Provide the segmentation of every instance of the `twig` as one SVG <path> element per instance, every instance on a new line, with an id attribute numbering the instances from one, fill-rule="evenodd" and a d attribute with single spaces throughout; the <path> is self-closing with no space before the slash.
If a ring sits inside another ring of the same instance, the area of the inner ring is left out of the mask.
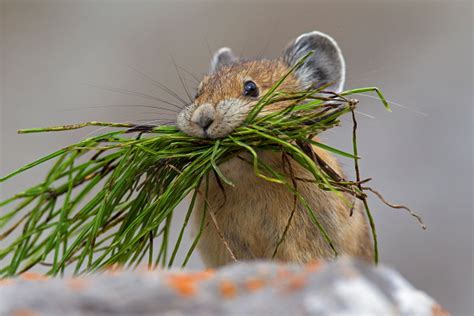
<path id="1" fill-rule="evenodd" d="M 307 142 L 299 141 L 297 141 L 298 146 L 302 149 L 305 154 L 312 158 L 314 162 L 318 165 L 334 180 L 338 182 L 343 182 L 347 181 L 343 178 L 331 167 L 319 156 Z"/>
<path id="2" fill-rule="evenodd" d="M 358 182 L 356 181 L 342 181 L 341 184 L 353 185 L 362 184 L 363 184 L 372 180 L 372 178 L 367 178 Z M 313 179 L 299 177 L 295 177 L 296 180 L 298 181 L 310 183 L 317 183 L 319 182 Z"/>
<path id="3" fill-rule="evenodd" d="M 126 133 L 133 133 L 137 132 L 141 133 L 138 135 L 140 136 L 144 133 L 148 133 L 152 131 L 156 126 L 152 125 L 136 125 L 127 130 Z"/>
<path id="4" fill-rule="evenodd" d="M 285 152 L 282 152 L 282 155 L 283 169 L 285 160 L 288 163 L 289 171 L 295 192 L 293 195 L 294 196 L 293 207 L 282 235 L 278 241 L 276 246 L 272 255 L 272 260 L 276 255 L 279 248 L 279 247 L 284 240 L 286 236 L 297 208 L 297 182 L 294 176 L 293 169 L 291 165 L 291 161 L 288 158 Z"/>
<path id="5" fill-rule="evenodd" d="M 369 208 L 366 196 L 362 196 L 361 199 L 364 205 L 365 210 L 368 218 L 371 229 L 373 239 L 374 255 L 374 261 L 376 265 L 379 259 L 378 250 L 378 243 L 376 230 L 375 223 Z M 354 110 L 357 103 L 353 103 L 351 109 L 351 113 L 353 124 L 352 136 L 353 148 L 353 153 L 354 157 L 359 157 L 358 156 L 357 139 L 357 122 Z M 362 192 L 362 186 L 360 182 L 361 180 L 359 168 L 358 159 L 354 158 L 354 164 L 356 176 L 357 186 Z M 351 209 L 351 214 L 352 216 L 354 206 Z"/>
<path id="6" fill-rule="evenodd" d="M 222 204 L 218 207 L 223 208 L 227 200 L 227 197 L 224 186 L 223 185 L 221 179 L 215 169 L 213 171 L 214 176 L 219 187 L 223 195 L 224 199 L 222 203 Z"/>
<path id="7" fill-rule="evenodd" d="M 354 165 L 356 178 L 356 182 L 359 184 L 357 185 L 361 190 L 361 186 L 360 181 L 361 181 L 360 177 L 360 173 L 358 159 L 354 159 Z M 351 112 L 353 123 L 353 139 L 356 139 L 357 121 L 356 121 L 354 109 L 353 108 Z M 354 204 L 352 208 L 351 206 L 350 215 L 351 217 L 353 214 L 355 203 Z M 354 152 L 354 155 L 357 156 L 357 153 Z M 358 147 L 354 145 L 354 149 Z"/>
<path id="8" fill-rule="evenodd" d="M 407 211 L 410 215 L 417 219 L 422 228 L 422 229 L 426 230 L 426 225 L 425 225 L 421 216 L 414 212 L 409 208 L 408 207 L 403 205 L 393 204 L 385 200 L 385 199 L 382 194 L 375 190 L 370 187 L 362 187 L 363 190 L 366 190 L 371 192 L 375 195 L 385 204 L 390 207 L 394 209 L 403 209 Z"/>
<path id="9" fill-rule="evenodd" d="M 218 224 L 213 211 L 209 209 L 209 213 L 212 220 L 214 226 L 216 230 L 219 237 L 223 243 L 230 256 L 234 262 L 238 262 L 238 261 L 230 247 L 221 230 Z M 207 203 L 207 202 L 208 201 L 204 202 Z"/>

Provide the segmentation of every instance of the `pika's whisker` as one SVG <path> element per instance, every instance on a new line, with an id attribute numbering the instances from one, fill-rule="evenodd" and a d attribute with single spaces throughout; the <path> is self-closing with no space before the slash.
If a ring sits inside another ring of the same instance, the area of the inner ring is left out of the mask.
<path id="1" fill-rule="evenodd" d="M 143 78 L 152 81 L 152 83 L 163 91 L 177 99 L 177 100 L 185 106 L 188 104 L 187 102 L 174 91 L 165 85 L 148 75 L 144 73 L 133 67 L 129 66 L 129 68 L 137 73 Z"/>
<path id="2" fill-rule="evenodd" d="M 179 113 L 179 111 L 177 110 L 164 107 L 140 104 L 110 104 L 108 105 L 101 105 L 93 106 L 79 107 L 75 108 L 61 109 L 61 111 L 75 111 L 85 109 L 109 108 L 112 107 L 138 107 L 151 108 L 159 110 L 162 110 L 175 113 Z"/>
<path id="3" fill-rule="evenodd" d="M 183 88 L 184 89 L 187 96 L 191 104 L 193 101 L 193 99 L 187 87 L 179 70 L 179 68 L 174 58 L 171 56 L 172 61 L 177 73 L 179 80 L 180 81 Z"/>
<path id="4" fill-rule="evenodd" d="M 196 83 L 199 84 L 200 82 L 201 81 L 197 78 L 198 77 L 183 67 L 182 66 L 178 66 L 179 70 L 180 69 L 193 78 Z"/>
<path id="5" fill-rule="evenodd" d="M 101 89 L 106 91 L 110 91 L 120 93 L 138 96 L 140 97 L 149 99 L 165 103 L 166 104 L 170 105 L 179 109 L 183 108 L 169 101 L 150 95 L 143 93 L 120 88 L 107 87 L 94 85 L 86 84 L 89 86 L 94 88 Z"/>

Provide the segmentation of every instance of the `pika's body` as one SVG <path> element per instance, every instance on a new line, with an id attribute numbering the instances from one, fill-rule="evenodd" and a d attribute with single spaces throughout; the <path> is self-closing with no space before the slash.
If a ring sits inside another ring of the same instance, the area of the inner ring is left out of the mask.
<path id="1" fill-rule="evenodd" d="M 311 220 L 307 209 L 298 201 L 295 208 L 294 194 L 283 185 L 270 182 L 256 176 L 248 153 L 243 153 L 219 165 L 220 170 L 235 186 L 230 186 L 217 179 L 214 173 L 209 174 L 208 199 L 204 201 L 205 181 L 201 184 L 194 211 L 194 231 L 199 229 L 206 202 L 205 226 L 198 247 L 205 264 L 210 267 L 216 267 L 232 261 L 231 251 L 238 260 L 265 259 L 274 259 L 290 262 L 303 263 L 318 259 L 330 259 L 334 257 L 334 252 Z M 338 92 L 342 90 L 345 74 L 344 60 L 336 42 L 327 35 L 317 32 L 310 32 L 302 35 L 287 46 L 282 57 L 274 60 L 239 61 L 228 48 L 221 48 L 213 58 L 209 75 L 205 76 L 200 85 L 194 102 L 179 114 L 177 122 L 182 131 L 194 136 L 210 138 L 224 137 L 242 124 L 251 108 L 258 102 L 259 96 L 263 95 L 297 62 L 310 51 L 315 51 L 302 65 L 283 82 L 279 89 L 287 91 L 294 91 L 328 84 L 332 84 L 328 89 Z M 370 260 L 374 252 L 365 215 L 360 204 L 356 203 L 352 216 L 349 208 L 336 194 L 320 189 L 317 184 L 303 179 L 311 179 L 312 175 L 297 163 L 275 151 L 259 151 L 259 158 L 277 171 L 287 176 L 290 183 L 296 178 L 297 190 L 308 203 L 320 223 L 326 230 L 338 253 Z M 335 158 L 321 148 L 313 147 L 314 151 L 339 174 L 343 174 Z M 277 111 L 288 104 L 275 103 L 264 111 Z M 284 240 L 279 243 L 292 215 Z M 214 215 L 215 225 L 210 214 Z"/>

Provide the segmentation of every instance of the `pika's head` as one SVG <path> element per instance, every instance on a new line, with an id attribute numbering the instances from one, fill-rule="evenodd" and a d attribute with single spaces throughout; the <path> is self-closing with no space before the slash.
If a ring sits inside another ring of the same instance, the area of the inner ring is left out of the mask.
<path id="1" fill-rule="evenodd" d="M 315 88 L 332 83 L 327 89 L 332 91 L 339 92 L 343 89 L 345 74 L 345 66 L 343 57 L 337 43 L 329 36 L 319 32 L 315 31 L 300 36 L 290 43 L 284 51 L 282 56 L 274 60 L 252 60 L 248 61 L 237 59 L 229 48 L 221 48 L 214 55 L 211 62 L 209 74 L 204 77 L 200 84 L 193 103 L 188 106 L 179 113 L 177 119 L 177 124 L 180 129 L 187 134 L 193 136 L 212 139 L 225 137 L 243 123 L 251 109 L 266 92 L 293 66 L 310 51 L 315 51 L 304 63 L 285 80 L 279 89 L 287 91 L 294 91 L 307 88 Z M 275 104 L 265 110 L 270 111 L 277 109 L 279 105 Z"/>

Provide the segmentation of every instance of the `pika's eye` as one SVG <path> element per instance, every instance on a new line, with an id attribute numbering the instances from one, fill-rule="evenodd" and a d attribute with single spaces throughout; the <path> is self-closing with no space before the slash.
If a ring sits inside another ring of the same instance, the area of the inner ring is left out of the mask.
<path id="1" fill-rule="evenodd" d="M 244 90 L 243 94 L 244 96 L 253 97 L 258 97 L 259 93 L 257 85 L 252 81 L 246 81 L 244 84 Z"/>

